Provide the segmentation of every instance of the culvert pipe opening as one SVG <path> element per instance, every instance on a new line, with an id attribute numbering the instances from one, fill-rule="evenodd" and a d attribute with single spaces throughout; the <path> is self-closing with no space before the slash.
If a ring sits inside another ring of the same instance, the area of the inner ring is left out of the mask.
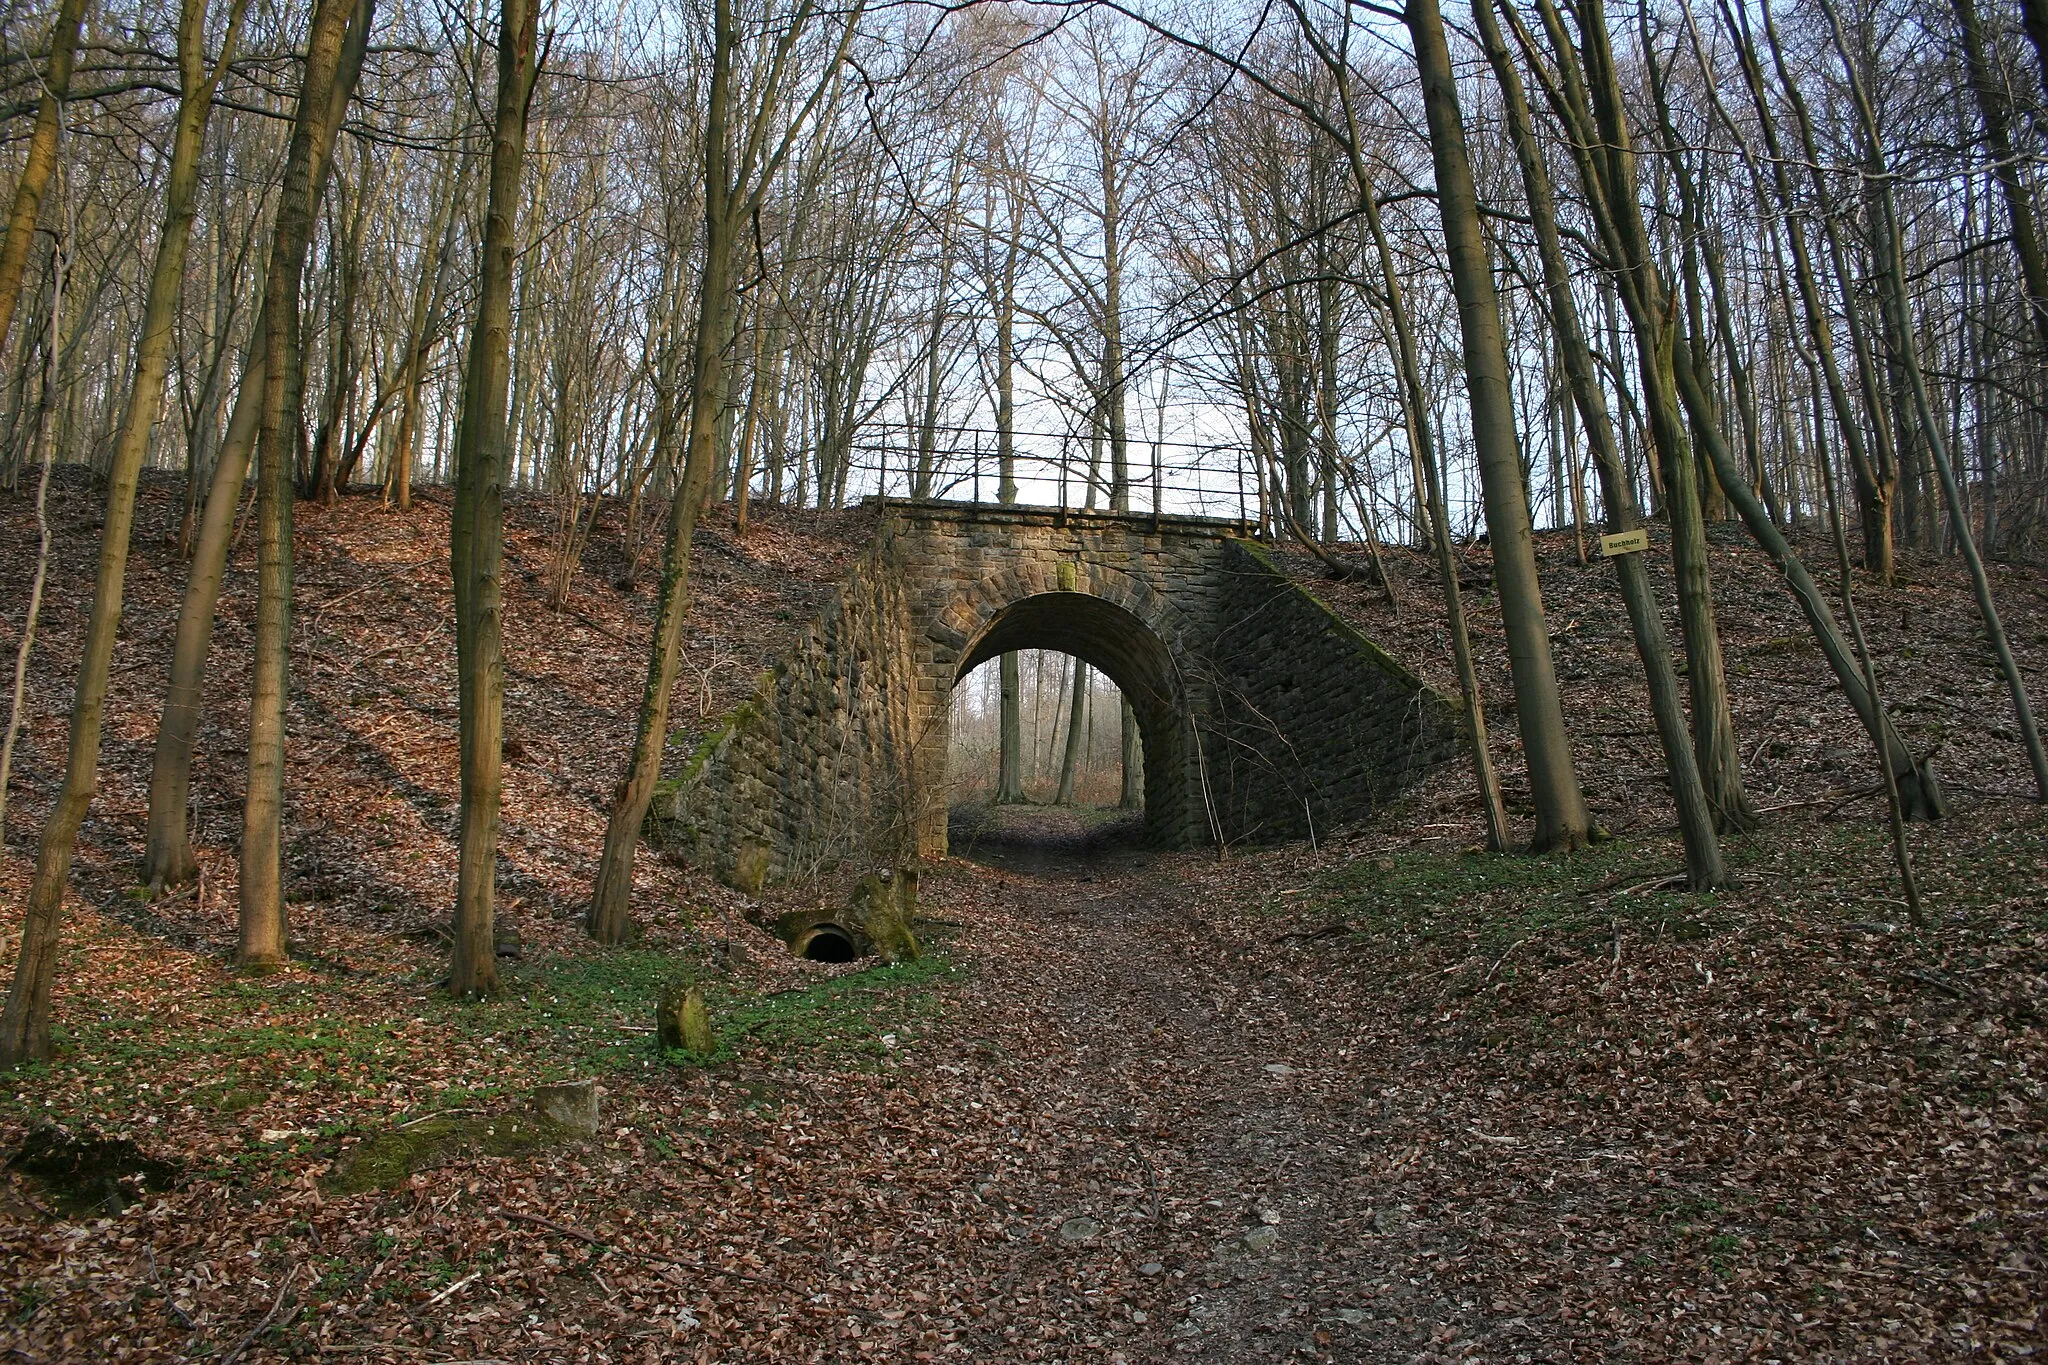
<path id="1" fill-rule="evenodd" d="M 853 962 L 859 955 L 858 945 L 848 933 L 835 925 L 825 924 L 810 930 L 795 946 L 798 955 L 808 960 L 832 963 Z"/>

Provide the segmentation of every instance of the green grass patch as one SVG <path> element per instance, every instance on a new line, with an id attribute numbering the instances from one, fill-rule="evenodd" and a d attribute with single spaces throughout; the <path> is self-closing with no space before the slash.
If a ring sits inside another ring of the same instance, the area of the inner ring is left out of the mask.
<path id="1" fill-rule="evenodd" d="M 807 1048 L 848 1056 L 878 1059 L 889 1050 L 883 1036 L 894 1034 L 901 1043 L 938 1009 L 938 1001 L 927 988 L 951 975 L 952 968 L 938 955 L 929 953 L 918 961 L 878 966 L 802 989 L 777 993 L 750 1001 L 729 1003 L 709 994 L 714 1026 L 726 1056 L 742 1041 L 780 1054 Z"/>
<path id="2" fill-rule="evenodd" d="M 1349 926 L 1351 931 L 1424 944 L 1445 941 L 1486 953 L 1501 954 L 1520 941 L 1546 936 L 1569 940 L 1609 933 L 1617 920 L 1635 929 L 1687 935 L 1704 932 L 1718 895 L 1690 893 L 1665 881 L 1683 868 L 1661 844 L 1615 840 L 1574 853 L 1536 856 L 1465 852 L 1420 851 L 1359 860 L 1325 874 L 1307 889 L 1306 903 L 1293 897 L 1275 898 L 1268 907 L 1280 911 L 1299 905 L 1313 917 Z"/>
<path id="3" fill-rule="evenodd" d="M 421 1131 L 362 1157 L 380 1166 L 371 1183 L 408 1168 L 421 1144 L 494 1153 L 498 1138 L 522 1143 L 528 1135 L 443 1131 L 436 1126 L 449 1110 L 501 1112 L 507 1098 L 540 1084 L 666 1064 L 655 1043 L 656 1002 L 665 985 L 702 975 L 701 964 L 683 954 L 640 948 L 534 959 L 507 975 L 505 996 L 476 1005 L 449 1000 L 424 979 L 408 984 L 332 980 L 223 980 L 175 1014 L 146 1019 L 85 1006 L 70 1011 L 54 1060 L 19 1069 L 0 1088 L 0 1119 L 22 1126 L 56 1122 L 86 1132 L 135 1132 L 146 1114 L 175 1123 L 186 1106 L 213 1121 L 248 1124 L 247 1144 L 221 1152 L 199 1175 L 244 1182 L 334 1148 L 333 1140 L 376 1114 L 374 1128 L 427 1117 Z M 764 997 L 715 978 L 701 979 L 720 1046 L 708 1057 L 681 1059 L 696 1065 L 741 1064 L 762 1054 L 817 1056 L 831 1065 L 875 1066 L 888 1051 L 885 1034 L 907 1043 L 940 1004 L 931 987 L 951 973 L 942 957 L 869 969 Z M 267 1122 L 290 1129 L 290 1138 L 262 1142 L 257 1135 Z M 393 1090 L 409 1091 L 410 1108 L 387 1119 Z M 255 1117 L 282 1100 L 279 1117 Z"/>
<path id="4" fill-rule="evenodd" d="M 952 971 L 940 956 L 894 966 L 878 966 L 799 989 L 758 996 L 735 990 L 716 979 L 702 978 L 693 960 L 655 950 L 625 950 L 598 955 L 542 959 L 510 983 L 506 997 L 454 1013 L 460 1026 L 488 1033 L 500 1042 L 526 1047 L 541 1059 L 550 1079 L 640 1066 L 655 1056 L 651 1028 L 662 989 L 674 982 L 694 980 L 703 988 L 719 1046 L 708 1058 L 677 1054 L 671 1060 L 701 1065 L 726 1063 L 752 1047 L 782 1054 L 804 1051 L 872 1058 L 887 1052 L 882 1035 L 906 1032 L 937 1006 L 926 988 Z"/>

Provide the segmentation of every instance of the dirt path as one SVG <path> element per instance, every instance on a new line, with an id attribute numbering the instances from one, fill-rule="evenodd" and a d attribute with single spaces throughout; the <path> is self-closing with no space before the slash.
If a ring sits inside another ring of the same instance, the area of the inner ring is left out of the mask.
<path id="1" fill-rule="evenodd" d="M 1020 1109 L 1051 1119 L 1052 1133 L 1011 1202 L 1036 1216 L 1031 1243 L 982 1325 L 985 1352 L 1000 1356 L 1037 1322 L 1093 1318 L 1097 1347 L 1143 1359 L 1172 1354 L 1213 1361 L 1315 1357 L 1410 1360 L 1459 1315 L 1456 1303 L 1394 1271 L 1414 1251 L 1401 1208 L 1374 1208 L 1376 1188 L 1360 1178 L 1362 1149 L 1377 1142 L 1342 1019 L 1311 1017 L 1286 979 L 1234 961 L 1193 913 L 1176 862 L 1110 846 L 1093 857 L 1078 829 L 1038 844 L 1004 843 L 985 921 L 961 952 L 978 966 L 963 1017 L 991 1020 L 986 1036 L 1010 1059 L 1004 1077 Z"/>

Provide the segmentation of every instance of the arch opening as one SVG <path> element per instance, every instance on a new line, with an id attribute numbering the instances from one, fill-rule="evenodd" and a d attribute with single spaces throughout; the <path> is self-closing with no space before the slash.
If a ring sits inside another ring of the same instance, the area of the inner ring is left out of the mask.
<path id="1" fill-rule="evenodd" d="M 1107 844 L 1137 842 L 1177 845 L 1193 842 L 1187 786 L 1189 734 L 1183 684 L 1174 655 L 1158 632 L 1129 609 L 1084 592 L 1045 592 L 1022 597 L 992 613 L 961 650 L 951 678 L 954 705 L 948 707 L 948 790 L 966 753 L 952 742 L 952 725 L 971 699 L 980 743 L 972 761 L 991 765 L 998 692 L 995 661 L 1007 654 L 1023 655 L 1035 665 L 1027 677 L 1020 666 L 1019 708 L 1034 703 L 1038 723 L 1023 737 L 1035 747 L 1038 781 L 1028 786 L 1027 805 L 1044 808 L 1057 794 L 1067 746 L 1080 734 L 1092 734 L 1097 761 L 1092 779 L 1076 777 L 1070 810 L 1083 818 L 1035 821 L 1044 828 L 1043 844 L 1076 852 Z M 1121 730 L 1125 700 L 1137 733 L 1139 810 L 1122 812 Z M 1074 727 L 1073 685 L 1078 671 L 1085 682 L 1080 733 Z M 960 685 L 973 677 L 974 697 L 965 697 Z"/>
<path id="2" fill-rule="evenodd" d="M 1030 649 L 985 662 L 961 678 L 953 690 L 948 775 L 953 803 L 1060 805 L 1095 810 L 1127 809 L 1133 816 L 1142 810 L 1142 760 L 1134 763 L 1129 784 L 1124 781 L 1124 717 L 1122 692 L 1107 675 L 1073 656 L 1054 651 Z M 1134 718 L 1131 725 L 1134 757 L 1143 747 Z"/>

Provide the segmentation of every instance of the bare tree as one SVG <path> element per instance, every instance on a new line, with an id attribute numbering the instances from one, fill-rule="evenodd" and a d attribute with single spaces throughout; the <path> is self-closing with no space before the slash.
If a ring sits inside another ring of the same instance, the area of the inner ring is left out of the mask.
<path id="1" fill-rule="evenodd" d="M 150 279 L 126 413 L 114 447 L 93 600 L 73 701 L 64 785 L 45 827 L 32 882 L 18 965 L 0 1021 L 0 1067 L 49 1056 L 50 999 L 64 898 L 77 835 L 95 790 L 105 698 L 122 611 L 126 565 L 138 482 L 151 433 L 162 407 L 174 315 L 182 282 L 205 131 L 219 77 L 232 60 L 246 0 L 234 0 L 219 59 L 209 72 L 204 52 L 207 0 L 183 0 L 179 25 L 180 102 L 162 225 Z"/>
<path id="2" fill-rule="evenodd" d="M 192 760 L 200 723 L 207 656 L 236 519 L 256 442 L 265 397 L 271 313 L 267 288 L 262 305 L 257 308 L 237 395 L 211 474 L 174 638 L 170 675 L 153 752 L 143 879 L 154 887 L 188 883 L 197 873 L 188 822 Z M 333 146 L 368 43 L 368 17 L 345 40 L 309 148 L 307 217 L 314 215 L 331 165 Z"/>
<path id="3" fill-rule="evenodd" d="M 1574 771 L 1538 581 L 1497 298 L 1442 21 L 1435 0 L 1411 0 L 1404 14 L 1421 78 L 1450 269 L 1459 302 L 1469 400 L 1502 613 L 1517 696 L 1519 727 L 1528 761 L 1535 817 L 1534 849 L 1573 848 L 1586 842 L 1591 825 Z"/>
<path id="4" fill-rule="evenodd" d="M 473 328 L 456 446 L 457 480 L 450 549 L 455 602 L 460 721 L 461 790 L 458 876 L 449 990 L 460 998 L 496 995 L 494 895 L 502 779 L 503 704 L 502 603 L 503 517 L 502 486 L 507 436 L 506 410 L 517 210 L 527 135 L 528 108 L 538 68 L 536 41 L 538 6 L 533 0 L 501 0 L 498 72 L 478 308 Z"/>
<path id="5" fill-rule="evenodd" d="M 287 953 L 283 859 L 285 738 L 293 564 L 294 437 L 299 430 L 303 387 L 300 327 L 300 284 L 313 226 L 316 161 L 325 162 L 318 149 L 332 144 L 327 119 L 338 116 L 345 101 L 333 98 L 350 29 L 367 41 L 374 0 L 318 0 L 311 22 L 298 112 L 280 196 L 266 283 L 265 359 L 257 444 L 258 595 L 250 717 L 248 771 L 240 855 L 240 908 L 237 962 L 245 968 L 265 971 L 283 963 Z"/>
<path id="6" fill-rule="evenodd" d="M 1552 325 L 1607 503 L 1609 529 L 1622 533 L 1641 526 L 1641 512 L 1625 472 L 1590 347 L 1580 322 L 1569 269 L 1557 230 L 1555 197 L 1519 75 L 1493 13 L 1493 0 L 1481 0 L 1474 8 L 1475 23 L 1502 92 L 1505 118 L 1520 168 L 1542 263 Z M 1726 881 L 1712 810 L 1695 761 L 1662 620 L 1641 554 L 1623 554 L 1612 558 L 1643 668 L 1687 854 L 1689 881 L 1696 888 L 1714 887 Z"/>
<path id="7" fill-rule="evenodd" d="M 629 763 L 614 796 L 587 922 L 590 935 L 606 943 L 623 942 L 631 933 L 630 904 L 633 865 L 642 823 L 653 796 L 667 739 L 667 710 L 680 663 L 691 551 L 702 499 L 714 473 L 717 422 L 726 397 L 729 369 L 725 351 L 734 251 L 739 230 L 753 215 L 804 125 L 832 87 L 861 15 L 860 4 L 828 21 L 838 27 L 806 95 L 793 111 L 785 107 L 792 89 L 801 89 L 803 74 L 796 69 L 817 16 L 810 0 L 800 0 L 759 62 L 736 119 L 733 80 L 740 39 L 729 0 L 715 0 L 703 159 L 705 240 L 682 467 L 672 506 L 648 677 Z"/>
<path id="8" fill-rule="evenodd" d="M 9 214 L 4 238 L 0 238 L 0 349 L 5 346 L 16 310 L 44 195 L 56 165 L 61 124 L 75 64 L 85 0 L 60 0 L 50 33 L 50 55 L 39 83 L 35 122 Z"/>

